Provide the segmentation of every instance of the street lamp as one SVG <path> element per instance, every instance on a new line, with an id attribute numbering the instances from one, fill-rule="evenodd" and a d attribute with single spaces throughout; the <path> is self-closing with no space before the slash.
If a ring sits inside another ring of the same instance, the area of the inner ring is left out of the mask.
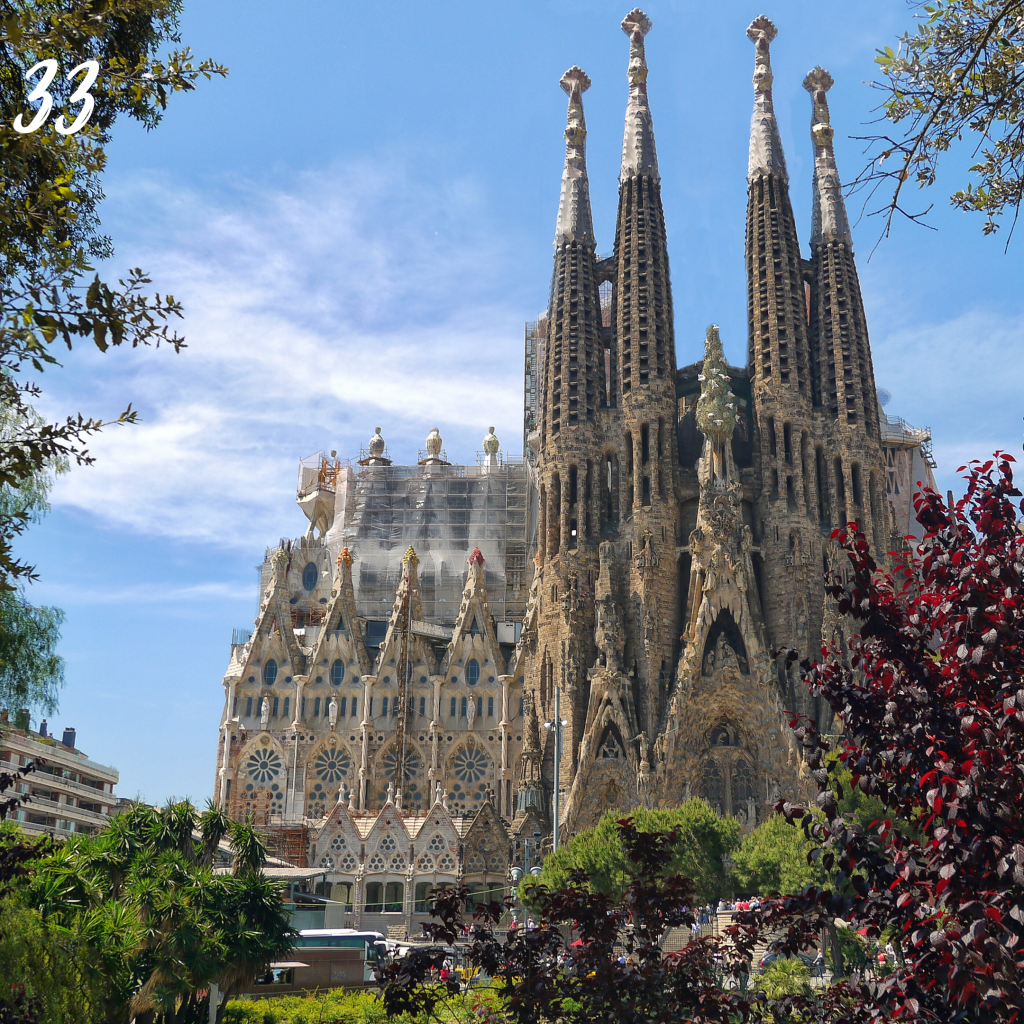
<path id="1" fill-rule="evenodd" d="M 553 818 L 552 851 L 556 851 L 558 847 L 559 817 L 560 762 L 562 750 L 562 736 L 564 728 L 568 723 L 560 718 L 560 687 L 556 686 L 554 690 L 554 721 L 544 723 L 545 728 L 553 731 L 555 744 L 554 755 L 554 775 L 552 808 Z"/>

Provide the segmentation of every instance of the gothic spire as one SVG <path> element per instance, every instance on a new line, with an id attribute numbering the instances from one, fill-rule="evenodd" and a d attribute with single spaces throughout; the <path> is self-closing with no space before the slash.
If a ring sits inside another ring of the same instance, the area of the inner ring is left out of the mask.
<path id="1" fill-rule="evenodd" d="M 836 165 L 833 143 L 834 132 L 830 122 L 827 94 L 834 82 L 829 72 L 819 66 L 808 73 L 802 84 L 812 98 L 811 134 L 815 149 L 811 249 L 826 241 L 835 240 L 852 245 L 852 237 Z"/>
<path id="2" fill-rule="evenodd" d="M 645 175 L 655 179 L 659 178 L 652 120 L 648 102 L 647 87 L 648 70 L 644 51 L 644 38 L 653 25 L 650 19 L 641 9 L 635 8 L 623 20 L 620 27 L 630 38 L 630 57 L 628 69 L 629 93 L 625 122 L 620 181 L 624 181 L 632 176 Z"/>
<path id="3" fill-rule="evenodd" d="M 591 86 L 591 80 L 582 69 L 574 65 L 561 77 L 560 84 L 569 97 L 567 124 L 565 131 L 566 151 L 555 240 L 555 247 L 566 241 L 595 246 L 596 242 L 593 228 L 585 154 L 586 126 L 581 95 Z"/>
<path id="4" fill-rule="evenodd" d="M 777 35 L 777 28 L 765 15 L 755 18 L 747 30 L 747 35 L 755 43 L 755 68 L 753 78 L 755 100 L 752 118 L 748 166 L 748 182 L 752 182 L 758 175 L 774 175 L 788 184 L 788 176 L 780 136 L 773 106 L 772 91 L 773 76 L 770 59 L 770 44 Z"/>

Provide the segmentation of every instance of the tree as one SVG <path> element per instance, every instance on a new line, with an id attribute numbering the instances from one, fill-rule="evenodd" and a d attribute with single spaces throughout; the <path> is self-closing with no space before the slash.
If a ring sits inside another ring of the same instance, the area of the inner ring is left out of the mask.
<path id="1" fill-rule="evenodd" d="M 13 710 L 25 707 L 38 707 L 50 714 L 56 709 L 58 692 L 64 681 L 64 665 L 56 650 L 64 615 L 60 609 L 32 605 L 26 600 L 23 585 L 9 590 L 0 589 L 0 708 Z M 45 464 L 23 480 L 17 489 L 0 484 L 0 523 L 14 521 L 19 523 L 38 522 L 49 509 L 47 498 L 54 474 L 67 470 L 66 461 Z M 38 429 L 44 421 L 28 406 L 23 410 L 0 409 L 0 443 L 18 432 L 25 420 L 30 420 Z"/>
<path id="2" fill-rule="evenodd" d="M 496 902 L 478 911 L 470 937 L 467 958 L 495 980 L 500 1000 L 493 1015 L 521 1024 L 595 1024 L 614 1021 L 618 1024 L 698 1020 L 714 1024 L 746 1019 L 752 1006 L 739 992 L 722 990 L 715 958 L 727 969 L 743 970 L 746 966 L 713 936 L 692 940 L 678 953 L 662 954 L 661 941 L 669 928 L 693 926 L 696 895 L 688 879 L 669 873 L 682 837 L 677 830 L 638 830 L 634 816 L 615 823 L 626 861 L 626 886 L 618 897 L 595 891 L 582 871 L 573 871 L 564 887 L 555 890 L 536 884 L 528 894 L 539 921 L 535 929 L 516 928 L 503 942 L 485 925 L 499 921 L 504 907 Z M 414 948 L 382 968 L 378 978 L 389 1018 L 403 1013 L 442 1020 L 459 983 L 435 981 L 449 946 L 461 932 L 465 887 L 435 890 L 434 924 L 425 926 L 428 936 L 441 945 Z"/>
<path id="3" fill-rule="evenodd" d="M 267 851 L 250 824 L 231 822 L 213 806 L 201 814 L 184 800 L 159 810 L 136 804 L 94 836 L 75 837 L 33 859 L 1 903 L 13 915 L 35 915 L 41 927 L 25 934 L 74 953 L 70 970 L 83 1021 L 123 1022 L 133 1018 L 155 1024 L 205 1024 L 208 1012 L 207 991 L 212 981 L 226 994 L 237 993 L 291 947 L 293 934 L 282 904 L 282 886 L 261 874 Z M 220 841 L 228 839 L 235 858 L 230 872 L 215 872 Z M 32 995 L 35 977 L 26 969 L 23 988 Z"/>
<path id="4" fill-rule="evenodd" d="M 150 280 L 137 268 L 113 285 L 103 282 L 93 267 L 113 254 L 110 239 L 100 233 L 97 209 L 102 196 L 101 178 L 114 122 L 122 114 L 155 128 L 171 92 L 193 89 L 198 78 L 226 74 L 225 68 L 208 60 L 194 65 L 189 50 L 178 47 L 162 59 L 157 55 L 165 43 L 179 44 L 178 21 L 182 0 L 5 0 L 0 6 L 0 399 L 0 407 L 14 414 L 15 429 L 0 440 L 0 486 L 16 491 L 46 466 L 58 461 L 92 462 L 85 443 L 105 422 L 75 414 L 57 423 L 42 423 L 28 414 L 30 401 L 40 393 L 38 382 L 28 377 L 58 363 L 53 345 L 89 341 L 103 352 L 112 346 L 168 344 L 178 351 L 184 340 L 168 326 L 182 312 L 174 297 L 143 294 Z M 61 135 L 50 123 L 26 135 L 15 130 L 14 118 L 30 111 L 25 73 L 41 59 L 57 59 L 61 72 L 50 85 L 55 110 L 78 111 L 70 96 L 79 83 L 63 76 L 87 59 L 99 61 L 101 72 L 90 90 L 95 102 L 91 119 L 74 135 Z M 32 568 L 13 556 L 12 541 L 25 527 L 28 517 L 16 509 L 0 509 L 0 590 L 32 576 Z M 115 421 L 130 422 L 136 417 L 130 406 Z"/>
<path id="5" fill-rule="evenodd" d="M 808 854 L 817 845 L 797 830 L 782 815 L 773 814 L 743 838 L 737 850 L 732 855 L 734 884 L 739 892 L 762 895 L 799 892 L 812 885 L 820 886 L 828 882 L 828 875 L 818 860 L 808 860 Z"/>
<path id="6" fill-rule="evenodd" d="M 902 134 L 868 136 L 873 160 L 852 187 L 892 190 L 882 210 L 887 235 L 897 212 L 916 220 L 928 212 L 910 213 L 901 206 L 904 184 L 913 179 L 920 188 L 935 184 L 940 160 L 967 138 L 971 146 L 968 171 L 974 178 L 952 194 L 951 203 L 959 209 L 985 213 L 984 233 L 996 232 L 1001 217 L 1009 211 L 1015 224 L 1024 194 L 1024 0 L 934 0 L 922 5 L 916 33 L 905 33 L 896 51 L 886 46 L 877 57 L 886 81 L 875 84 L 887 94 L 881 108 L 884 118 L 901 130 Z"/>
<path id="7" fill-rule="evenodd" d="M 895 574 L 880 573 L 862 533 L 852 529 L 834 535 L 850 557 L 850 582 L 834 578 L 828 590 L 857 625 L 847 664 L 832 650 L 820 665 L 802 661 L 801 672 L 812 693 L 826 701 L 845 726 L 837 763 L 828 759 L 829 745 L 809 722 L 795 721 L 807 765 L 818 786 L 817 806 L 825 820 L 787 802 L 779 808 L 821 844 L 821 865 L 836 872 L 836 889 L 809 889 L 800 896 L 762 906 L 756 918 L 739 914 L 740 926 L 787 927 L 782 952 L 809 947 L 820 927 L 838 915 L 875 940 L 885 932 L 899 939 L 902 957 L 882 984 L 851 980 L 862 1018 L 878 1013 L 898 1017 L 987 1022 L 1013 1021 L 1024 1008 L 1024 552 L 1024 538 L 1010 456 L 999 452 L 992 461 L 970 465 L 965 496 L 951 506 L 928 490 L 914 500 L 926 537 Z M 850 771 L 850 785 L 884 805 L 886 818 L 868 830 L 840 812 L 841 768 Z"/>
<path id="8" fill-rule="evenodd" d="M 716 900 L 728 890 L 722 858 L 735 849 L 739 839 L 739 826 L 735 819 L 719 817 L 705 800 L 699 798 L 689 800 L 677 808 L 664 810 L 637 809 L 631 817 L 632 825 L 642 833 L 658 833 L 670 830 L 676 834 L 677 840 L 665 869 L 666 873 L 684 875 L 691 881 L 695 897 L 701 903 Z M 634 867 L 624 847 L 616 813 L 611 811 L 604 814 L 595 828 L 576 835 L 544 860 L 539 883 L 555 891 L 566 885 L 573 872 L 582 871 L 590 887 L 598 893 L 619 899 L 631 879 Z"/>

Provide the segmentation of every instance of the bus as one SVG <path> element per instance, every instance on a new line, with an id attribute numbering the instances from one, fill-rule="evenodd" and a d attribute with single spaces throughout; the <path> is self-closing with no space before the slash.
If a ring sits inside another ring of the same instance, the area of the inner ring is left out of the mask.
<path id="1" fill-rule="evenodd" d="M 298 933 L 288 960 L 272 963 L 266 973 L 256 980 L 253 990 L 245 995 L 255 998 L 338 988 L 363 988 L 375 984 L 374 970 L 387 947 L 384 935 L 376 931 L 363 931 L 343 929 L 304 929 Z"/>

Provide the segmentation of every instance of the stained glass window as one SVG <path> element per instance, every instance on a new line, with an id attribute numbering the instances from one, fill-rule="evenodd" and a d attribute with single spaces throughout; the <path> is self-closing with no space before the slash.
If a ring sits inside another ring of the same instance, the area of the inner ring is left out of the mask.
<path id="1" fill-rule="evenodd" d="M 340 703 L 340 709 L 339 713 L 342 718 L 346 717 L 347 713 L 346 708 L 347 701 L 347 697 L 342 696 Z"/>
<path id="2" fill-rule="evenodd" d="M 268 659 L 263 668 L 263 678 L 265 686 L 272 686 L 276 679 L 278 672 L 278 667 L 275 659 Z"/>
<path id="3" fill-rule="evenodd" d="M 321 710 L 321 698 L 317 697 L 314 701 L 314 717 L 319 717 Z"/>
<path id="4" fill-rule="evenodd" d="M 313 591 L 318 583 L 319 573 L 316 563 L 310 562 L 305 565 L 303 570 L 302 579 L 303 586 L 306 591 Z"/>
<path id="5" fill-rule="evenodd" d="M 456 776 L 464 783 L 473 783 L 483 778 L 490 768 L 490 759 L 486 752 L 474 746 L 467 746 L 458 752 L 453 761 Z"/>
<path id="6" fill-rule="evenodd" d="M 345 675 L 345 667 L 344 663 L 341 659 L 337 659 L 332 663 L 331 670 L 331 683 L 335 686 L 339 686 L 343 682 Z"/>
<path id="7" fill-rule="evenodd" d="M 413 749 L 406 749 L 404 775 L 403 804 L 404 809 L 422 806 L 423 796 L 418 780 L 421 775 L 423 764 L 419 753 Z M 387 797 L 387 783 L 394 783 L 397 758 L 397 750 L 393 747 L 383 758 L 384 781 L 377 798 L 383 803 Z"/>
<path id="8" fill-rule="evenodd" d="M 283 768 L 283 764 L 278 754 L 272 749 L 255 750 L 250 754 L 247 763 L 247 773 L 256 783 L 267 783 L 277 778 Z"/>
<path id="9" fill-rule="evenodd" d="M 246 709 L 245 714 L 247 718 L 252 716 L 253 699 L 251 696 L 247 698 Z"/>
<path id="10" fill-rule="evenodd" d="M 317 777 L 327 782 L 335 783 L 348 775 L 351 765 L 348 753 L 342 749 L 331 747 L 320 752 L 315 761 L 314 768 Z"/>
<path id="11" fill-rule="evenodd" d="M 477 684 L 480 674 L 480 667 L 479 662 L 475 659 L 470 659 L 466 667 L 466 680 L 469 686 L 473 686 Z"/>
<path id="12" fill-rule="evenodd" d="M 389 704 L 389 697 L 382 697 L 382 715 L 384 718 L 388 718 Z"/>
<path id="13" fill-rule="evenodd" d="M 488 708 L 487 712 L 489 718 L 494 716 L 494 696 L 488 698 Z"/>
<path id="14" fill-rule="evenodd" d="M 432 837 L 428 845 L 428 850 L 437 853 L 444 852 L 447 848 L 447 843 L 443 836 L 439 833 L 435 833 Z"/>
<path id="15" fill-rule="evenodd" d="M 457 698 L 452 697 L 450 703 L 450 717 L 456 717 L 457 707 Z"/>
<path id="16" fill-rule="evenodd" d="M 357 708 L 358 698 L 353 695 L 351 702 L 351 714 L 354 718 L 357 714 Z"/>
<path id="17" fill-rule="evenodd" d="M 451 853 L 447 853 L 438 861 L 438 871 L 448 873 L 455 871 L 455 860 Z"/>
<path id="18" fill-rule="evenodd" d="M 397 848 L 397 841 L 392 833 L 387 833 L 381 840 L 379 844 L 379 849 L 384 852 L 394 852 Z"/>

